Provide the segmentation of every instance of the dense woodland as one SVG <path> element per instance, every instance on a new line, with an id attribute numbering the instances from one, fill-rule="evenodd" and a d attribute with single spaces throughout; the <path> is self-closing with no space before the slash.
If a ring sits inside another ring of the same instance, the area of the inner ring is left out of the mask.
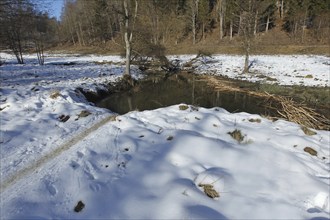
<path id="1" fill-rule="evenodd" d="M 154 55 L 153 53 L 162 53 L 168 47 L 183 44 L 190 46 L 212 41 L 213 44 L 236 42 L 238 41 L 243 45 L 245 53 L 249 53 L 251 47 L 256 39 L 268 32 L 277 30 L 283 32 L 294 42 L 298 44 L 307 43 L 307 37 L 317 43 L 324 44 L 329 44 L 330 27 L 330 0 L 324 0 L 65 0 L 60 21 L 50 17 L 47 13 L 38 10 L 38 0 L 0 0 L 0 24 L 1 28 L 0 43 L 1 49 L 9 49 L 13 51 L 19 63 L 23 63 L 22 51 L 33 50 L 37 51 L 41 64 L 43 60 L 43 49 L 60 45 L 69 45 L 85 47 L 92 46 L 97 46 L 105 48 L 110 44 L 122 49 L 123 54 Z"/>
<path id="2" fill-rule="evenodd" d="M 226 37 L 231 39 L 236 36 L 241 35 L 244 30 L 244 23 L 248 19 L 252 19 L 251 26 L 254 36 L 262 32 L 266 32 L 275 27 L 279 27 L 303 42 L 303 34 L 304 30 L 312 30 L 316 32 L 315 37 L 322 41 L 325 36 L 326 32 L 329 27 L 330 9 L 330 2 L 326 0 L 170 0 L 166 1 L 162 0 L 130 0 L 132 7 L 138 6 L 134 30 L 138 36 L 150 41 L 155 44 L 178 43 L 188 38 L 191 39 L 192 44 L 205 40 L 207 33 L 217 31 L 219 40 Z M 67 0 L 62 15 L 60 38 L 62 42 L 70 42 L 74 44 L 85 45 L 109 41 L 120 35 L 123 29 L 123 21 L 122 0 Z"/>

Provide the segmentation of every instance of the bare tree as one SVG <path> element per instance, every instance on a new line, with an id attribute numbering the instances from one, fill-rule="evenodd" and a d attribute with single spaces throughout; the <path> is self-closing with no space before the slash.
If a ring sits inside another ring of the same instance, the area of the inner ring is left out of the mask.
<path id="1" fill-rule="evenodd" d="M 246 1 L 241 1 L 239 6 L 241 10 L 240 15 L 240 28 L 243 38 L 243 45 L 245 56 L 244 66 L 243 73 L 248 73 L 249 69 L 249 58 L 253 41 L 254 41 L 255 34 L 254 34 L 256 19 L 256 13 L 258 9 L 257 4 L 257 0 L 248 0 Z"/>
<path id="2" fill-rule="evenodd" d="M 47 13 L 40 13 L 35 16 L 33 20 L 33 24 L 31 27 L 31 33 L 30 33 L 32 41 L 34 42 L 35 50 L 37 54 L 38 62 L 41 65 L 43 65 L 45 60 L 44 52 L 45 48 L 52 46 L 56 39 L 56 28 L 57 22 L 55 18 L 50 19 Z"/>
<path id="3" fill-rule="evenodd" d="M 132 4 L 131 0 L 123 0 L 123 4 L 125 19 L 125 31 L 124 35 L 126 54 L 126 66 L 124 75 L 129 76 L 130 74 L 130 69 L 131 55 L 133 34 L 134 24 L 137 16 L 138 8 L 138 2 L 139 1 L 135 0 L 134 14 L 132 16 Z"/>
<path id="4" fill-rule="evenodd" d="M 192 30 L 193 44 L 196 44 L 197 25 L 198 10 L 198 6 L 199 0 L 192 0 L 190 1 L 191 17 L 191 26 Z"/>
<path id="5" fill-rule="evenodd" d="M 24 42 L 28 39 L 27 33 L 29 32 L 29 28 L 31 24 L 31 19 L 33 15 L 33 9 L 32 4 L 25 0 L 17 0 L 7 1 L 8 0 L 1 2 L 1 11 L 0 9 L 1 15 L 2 37 L 4 41 L 6 46 L 11 49 L 16 57 L 19 64 L 23 64 L 24 62 L 23 56 Z"/>
<path id="6" fill-rule="evenodd" d="M 224 35 L 224 28 L 225 20 L 224 22 L 226 10 L 226 0 L 218 0 L 217 5 L 217 11 L 219 18 L 219 39 L 222 40 Z"/>

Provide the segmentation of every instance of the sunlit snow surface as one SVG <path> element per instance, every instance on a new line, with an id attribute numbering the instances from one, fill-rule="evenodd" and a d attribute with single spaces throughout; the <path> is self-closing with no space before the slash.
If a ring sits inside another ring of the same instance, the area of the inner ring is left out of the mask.
<path id="1" fill-rule="evenodd" d="M 316 135 L 306 136 L 299 125 L 281 120 L 274 122 L 256 115 L 241 113 L 232 114 L 220 108 L 207 109 L 190 107 L 181 111 L 177 105 L 151 111 L 134 112 L 108 119 L 115 113 L 90 105 L 76 88 L 94 91 L 104 88 L 105 84 L 121 77 L 124 70 L 123 60 L 115 56 L 94 56 L 52 55 L 46 58 L 46 66 L 36 65 L 34 57 L 28 57 L 26 65 L 17 65 L 12 56 L 0 54 L 8 63 L 0 67 L 1 91 L 0 107 L 1 127 L 0 139 L 1 147 L 1 219 L 98 219 L 252 219 L 328 219 L 330 211 L 329 193 L 330 167 L 329 131 L 316 131 Z M 252 69 L 279 80 L 279 84 L 291 84 L 302 81 L 305 85 L 329 86 L 329 58 L 320 56 L 258 56 Z M 213 58 L 201 58 L 194 65 L 197 70 L 223 74 L 233 77 L 240 76 L 242 57 L 218 55 Z M 199 184 L 211 184 L 221 197 L 212 199 L 206 196 Z M 239 129 L 245 138 L 240 143 L 232 138 L 228 133 Z M 86 205 L 79 213 L 73 210 L 80 200 Z M 310 147 L 317 151 L 317 156 L 313 156 L 304 151 L 304 147 Z M 77 116 L 85 109 L 92 114 L 85 117 Z M 61 115 L 71 116 L 65 123 L 58 120 Z M 85 131 L 102 121 L 106 122 L 93 130 Z M 133 67 L 134 77 L 140 77 L 138 69 Z M 183 63 L 193 57 L 179 56 Z M 49 97 L 57 91 L 60 95 L 55 98 Z M 56 153 L 62 146 L 67 146 L 63 152 Z M 260 119 L 261 123 L 248 121 L 251 119 Z M 70 62 L 76 65 L 56 65 Z M 23 174 L 22 169 L 33 167 Z M 315 78 L 295 77 L 309 75 Z"/>
<path id="2" fill-rule="evenodd" d="M 325 56 L 305 55 L 275 55 L 271 56 L 265 55 L 250 56 L 250 65 L 249 74 L 242 74 L 243 70 L 244 57 L 232 55 L 214 55 L 211 57 L 201 57 L 192 65 L 197 73 L 228 76 L 230 78 L 234 78 L 256 82 L 286 85 L 325 86 L 330 86 L 330 58 Z M 185 56 L 179 55 L 181 56 L 171 56 L 171 59 L 178 59 L 185 63 L 197 56 L 194 55 Z"/>

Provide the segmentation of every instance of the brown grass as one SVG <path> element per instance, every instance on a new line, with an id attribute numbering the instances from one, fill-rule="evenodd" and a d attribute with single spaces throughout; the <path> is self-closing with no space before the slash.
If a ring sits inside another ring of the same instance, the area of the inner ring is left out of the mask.
<path id="1" fill-rule="evenodd" d="M 256 123 L 261 123 L 261 119 L 249 119 L 249 122 Z"/>
<path id="2" fill-rule="evenodd" d="M 55 99 L 59 97 L 60 95 L 61 97 L 61 93 L 60 92 L 56 90 L 57 91 L 52 91 L 50 95 L 50 98 Z"/>
<path id="3" fill-rule="evenodd" d="M 114 115 L 110 116 L 110 121 L 116 121 L 118 116 L 119 115 Z M 120 121 L 120 119 L 117 120 Z"/>
<path id="4" fill-rule="evenodd" d="M 86 110 L 82 110 L 78 115 L 79 119 L 81 117 L 86 117 L 92 114 L 92 113 Z"/>
<path id="5" fill-rule="evenodd" d="M 293 101 L 293 100 L 294 99 L 281 96 L 279 96 L 271 95 L 267 93 L 265 94 L 269 96 L 269 102 L 274 104 L 272 107 L 270 103 L 270 108 L 275 108 L 280 115 L 285 119 L 289 121 L 294 122 L 301 125 L 305 127 L 308 127 L 316 129 L 322 129 L 329 130 L 330 128 L 330 120 L 328 119 L 324 116 L 318 113 L 313 109 L 303 104 L 299 104 Z"/>
<path id="6" fill-rule="evenodd" d="M 204 193 L 209 197 L 212 198 L 216 198 L 220 197 L 219 193 L 213 188 L 213 185 L 209 184 L 199 184 L 198 186 L 203 188 Z"/>
<path id="7" fill-rule="evenodd" d="M 317 151 L 310 147 L 305 147 L 304 150 L 306 152 L 313 156 L 317 156 Z"/>
<path id="8" fill-rule="evenodd" d="M 179 109 L 182 110 L 187 110 L 189 107 L 190 106 L 184 105 L 179 105 Z"/>
<path id="9" fill-rule="evenodd" d="M 304 126 L 301 127 L 301 128 L 305 134 L 309 136 L 316 135 L 317 133 Z"/>
<path id="10" fill-rule="evenodd" d="M 236 140 L 240 143 L 244 140 L 244 136 L 242 134 L 240 130 L 235 129 L 234 131 L 230 132 L 227 133 L 232 137 L 232 138 Z"/>
<path id="11" fill-rule="evenodd" d="M 216 90 L 224 92 L 240 92 L 245 93 L 249 95 L 265 99 L 265 105 L 268 109 L 272 109 L 278 113 L 280 117 L 276 118 L 282 118 L 292 122 L 294 122 L 305 127 L 309 127 L 315 129 L 330 130 L 330 120 L 325 117 L 325 116 L 318 113 L 313 109 L 309 107 L 302 103 L 297 103 L 291 98 L 283 96 L 277 95 L 273 95 L 266 92 L 251 91 L 247 89 L 242 88 L 235 86 L 233 82 L 226 80 L 219 80 L 213 76 L 207 76 L 202 76 L 202 80 L 206 81 L 208 85 L 212 87 Z"/>

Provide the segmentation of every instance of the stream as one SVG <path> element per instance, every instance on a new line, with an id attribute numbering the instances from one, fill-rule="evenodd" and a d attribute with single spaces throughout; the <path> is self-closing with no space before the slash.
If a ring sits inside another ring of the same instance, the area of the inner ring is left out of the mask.
<path id="1" fill-rule="evenodd" d="M 141 111 L 146 110 L 150 110 L 183 103 L 207 108 L 220 107 L 225 109 L 230 112 L 247 112 L 252 114 L 269 115 L 273 115 L 275 114 L 274 110 L 270 110 L 264 107 L 265 101 L 264 99 L 251 96 L 241 92 L 219 92 L 207 86 L 206 82 L 191 74 L 176 74 L 169 77 L 164 77 L 164 75 L 149 76 L 144 79 L 139 81 L 136 86 L 126 91 L 122 91 L 110 94 L 94 104 L 99 107 L 106 108 L 116 113 L 123 114 L 135 110 Z"/>

